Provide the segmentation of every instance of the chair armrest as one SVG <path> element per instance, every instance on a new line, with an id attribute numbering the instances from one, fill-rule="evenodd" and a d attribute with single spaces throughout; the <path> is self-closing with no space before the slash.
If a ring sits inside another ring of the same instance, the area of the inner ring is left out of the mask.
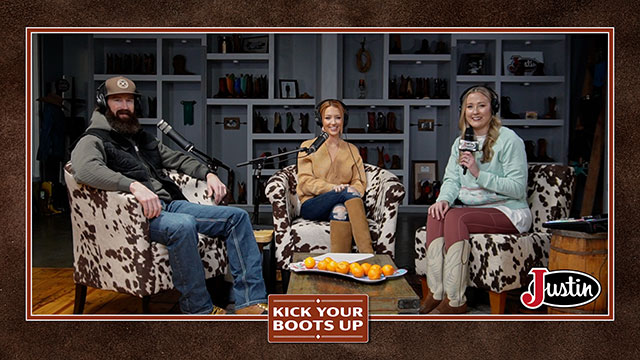
<path id="1" fill-rule="evenodd" d="M 381 170 L 379 187 L 376 193 L 371 215 L 376 222 L 381 223 L 385 218 L 385 214 L 394 213 L 397 217 L 398 208 L 405 196 L 405 190 L 404 186 L 397 176 L 390 172 L 385 170 Z"/>
<path id="2" fill-rule="evenodd" d="M 393 257 L 395 254 L 395 245 L 397 218 L 400 205 L 405 195 L 405 190 L 402 183 L 393 173 L 376 167 L 373 171 L 378 175 L 373 174 L 368 181 L 367 193 L 365 197 L 367 209 L 367 217 L 379 225 L 379 233 L 372 233 L 372 238 L 374 241 L 374 250 L 378 253 L 385 253 L 389 254 Z"/>
<path id="3" fill-rule="evenodd" d="M 195 203 L 206 205 L 215 205 L 213 198 L 208 196 L 207 185 L 207 181 L 194 178 L 186 174 L 172 170 L 168 172 L 169 177 L 177 184 L 188 201 Z"/>
<path id="4" fill-rule="evenodd" d="M 269 178 L 265 189 L 266 195 L 272 205 L 275 231 L 282 231 L 289 227 L 294 218 L 299 215 L 300 204 L 296 192 L 295 185 L 296 187 L 295 170 L 294 166 L 289 166 L 277 172 Z"/>

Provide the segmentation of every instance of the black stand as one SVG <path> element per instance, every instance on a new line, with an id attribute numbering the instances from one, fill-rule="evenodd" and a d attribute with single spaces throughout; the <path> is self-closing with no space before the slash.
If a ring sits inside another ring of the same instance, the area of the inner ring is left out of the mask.
<path id="1" fill-rule="evenodd" d="M 226 165 L 220 161 L 214 158 L 210 157 L 206 154 L 195 148 L 193 148 L 187 151 L 191 153 L 201 161 L 206 164 L 210 171 L 216 173 L 218 168 L 221 167 L 229 172 L 230 168 Z"/>
<path id="2" fill-rule="evenodd" d="M 262 195 L 260 183 L 261 183 L 261 176 L 262 170 L 266 161 L 281 157 L 299 153 L 300 152 L 310 150 L 306 147 L 296 149 L 266 157 L 260 157 L 241 163 L 237 164 L 237 167 L 241 167 L 246 166 L 250 164 L 253 166 L 253 177 L 255 181 L 256 188 L 254 192 L 254 200 L 253 198 L 254 206 L 253 217 L 254 229 L 260 229 L 259 218 L 259 200 Z"/>

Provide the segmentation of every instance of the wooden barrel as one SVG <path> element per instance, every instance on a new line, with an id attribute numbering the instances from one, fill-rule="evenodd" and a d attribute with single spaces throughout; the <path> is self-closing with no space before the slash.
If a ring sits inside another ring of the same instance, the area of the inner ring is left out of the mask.
<path id="1" fill-rule="evenodd" d="M 571 308 L 560 308 L 548 307 L 548 314 L 594 314 L 607 313 L 608 287 L 608 268 L 607 233 L 598 233 L 592 234 L 580 232 L 563 230 L 554 230 L 552 235 L 548 269 L 551 271 L 558 270 L 574 270 L 583 272 L 592 276 L 598 280 L 602 288 L 600 294 L 596 300 L 582 306 Z"/>

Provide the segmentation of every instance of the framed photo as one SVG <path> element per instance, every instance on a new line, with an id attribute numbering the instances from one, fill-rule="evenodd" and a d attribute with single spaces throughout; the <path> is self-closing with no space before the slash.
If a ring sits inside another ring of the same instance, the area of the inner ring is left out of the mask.
<path id="1" fill-rule="evenodd" d="M 412 171 L 411 178 L 411 199 L 414 204 L 424 203 L 424 204 L 428 203 L 427 199 L 431 198 L 435 199 L 435 193 L 425 193 L 424 189 L 433 189 L 433 186 L 428 187 L 423 185 L 429 184 L 433 184 L 434 181 L 438 179 L 437 162 L 436 160 L 431 161 L 413 160 L 411 170 Z"/>
<path id="2" fill-rule="evenodd" d="M 268 53 L 268 34 L 263 36 L 247 37 L 242 39 L 242 51 L 246 53 Z"/>
<path id="3" fill-rule="evenodd" d="M 524 51 L 520 52 L 510 51 L 506 51 L 503 53 L 504 75 L 539 75 L 543 68 L 544 60 L 542 51 Z"/>
<path id="4" fill-rule="evenodd" d="M 484 75 L 488 74 L 488 69 L 489 65 L 488 63 L 487 54 L 483 53 L 469 53 L 467 54 L 462 54 L 458 72 L 459 75 Z"/>
<path id="5" fill-rule="evenodd" d="M 434 129 L 434 119 L 419 119 L 418 122 L 418 131 L 433 131 Z"/>
<path id="6" fill-rule="evenodd" d="M 280 91 L 280 98 L 287 99 L 291 99 L 298 98 L 299 95 L 298 84 L 297 80 L 288 80 L 280 79 L 279 81 Z"/>
<path id="7" fill-rule="evenodd" d="M 238 117 L 226 117 L 223 119 L 224 129 L 227 130 L 236 130 L 240 128 L 240 118 Z"/>

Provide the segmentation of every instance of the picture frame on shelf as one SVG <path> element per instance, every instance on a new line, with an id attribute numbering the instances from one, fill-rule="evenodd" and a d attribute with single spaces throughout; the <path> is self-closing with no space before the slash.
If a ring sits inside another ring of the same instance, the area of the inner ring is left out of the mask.
<path id="1" fill-rule="evenodd" d="M 294 99 L 299 97 L 299 93 L 298 84 L 297 80 L 281 79 L 279 81 L 280 94 L 280 98 L 285 99 Z"/>
<path id="2" fill-rule="evenodd" d="M 435 195 L 433 192 L 433 183 L 438 179 L 437 160 L 411 160 L 411 196 L 410 198 L 414 204 L 428 204 L 427 199 L 431 198 L 435 200 Z M 428 194 L 423 194 L 423 184 L 426 180 L 430 185 L 431 192 Z"/>
<path id="3" fill-rule="evenodd" d="M 465 53 L 467 54 L 462 54 L 461 59 L 459 66 L 458 73 L 460 75 L 484 75 L 488 74 L 488 55 L 485 53 Z"/>
<path id="4" fill-rule="evenodd" d="M 418 119 L 418 131 L 433 131 L 434 129 L 435 123 L 434 119 Z"/>
<path id="5" fill-rule="evenodd" d="M 515 51 L 505 51 L 503 54 L 504 75 L 511 76 L 536 75 L 543 75 L 544 58 L 542 51 L 523 51 L 519 52 Z"/>
<path id="6" fill-rule="evenodd" d="M 238 130 L 240 127 L 240 118 L 238 117 L 226 117 L 223 119 L 224 129 L 225 130 Z"/>
<path id="7" fill-rule="evenodd" d="M 268 53 L 268 35 L 262 35 L 260 36 L 246 37 L 242 39 L 242 51 L 246 53 Z"/>

